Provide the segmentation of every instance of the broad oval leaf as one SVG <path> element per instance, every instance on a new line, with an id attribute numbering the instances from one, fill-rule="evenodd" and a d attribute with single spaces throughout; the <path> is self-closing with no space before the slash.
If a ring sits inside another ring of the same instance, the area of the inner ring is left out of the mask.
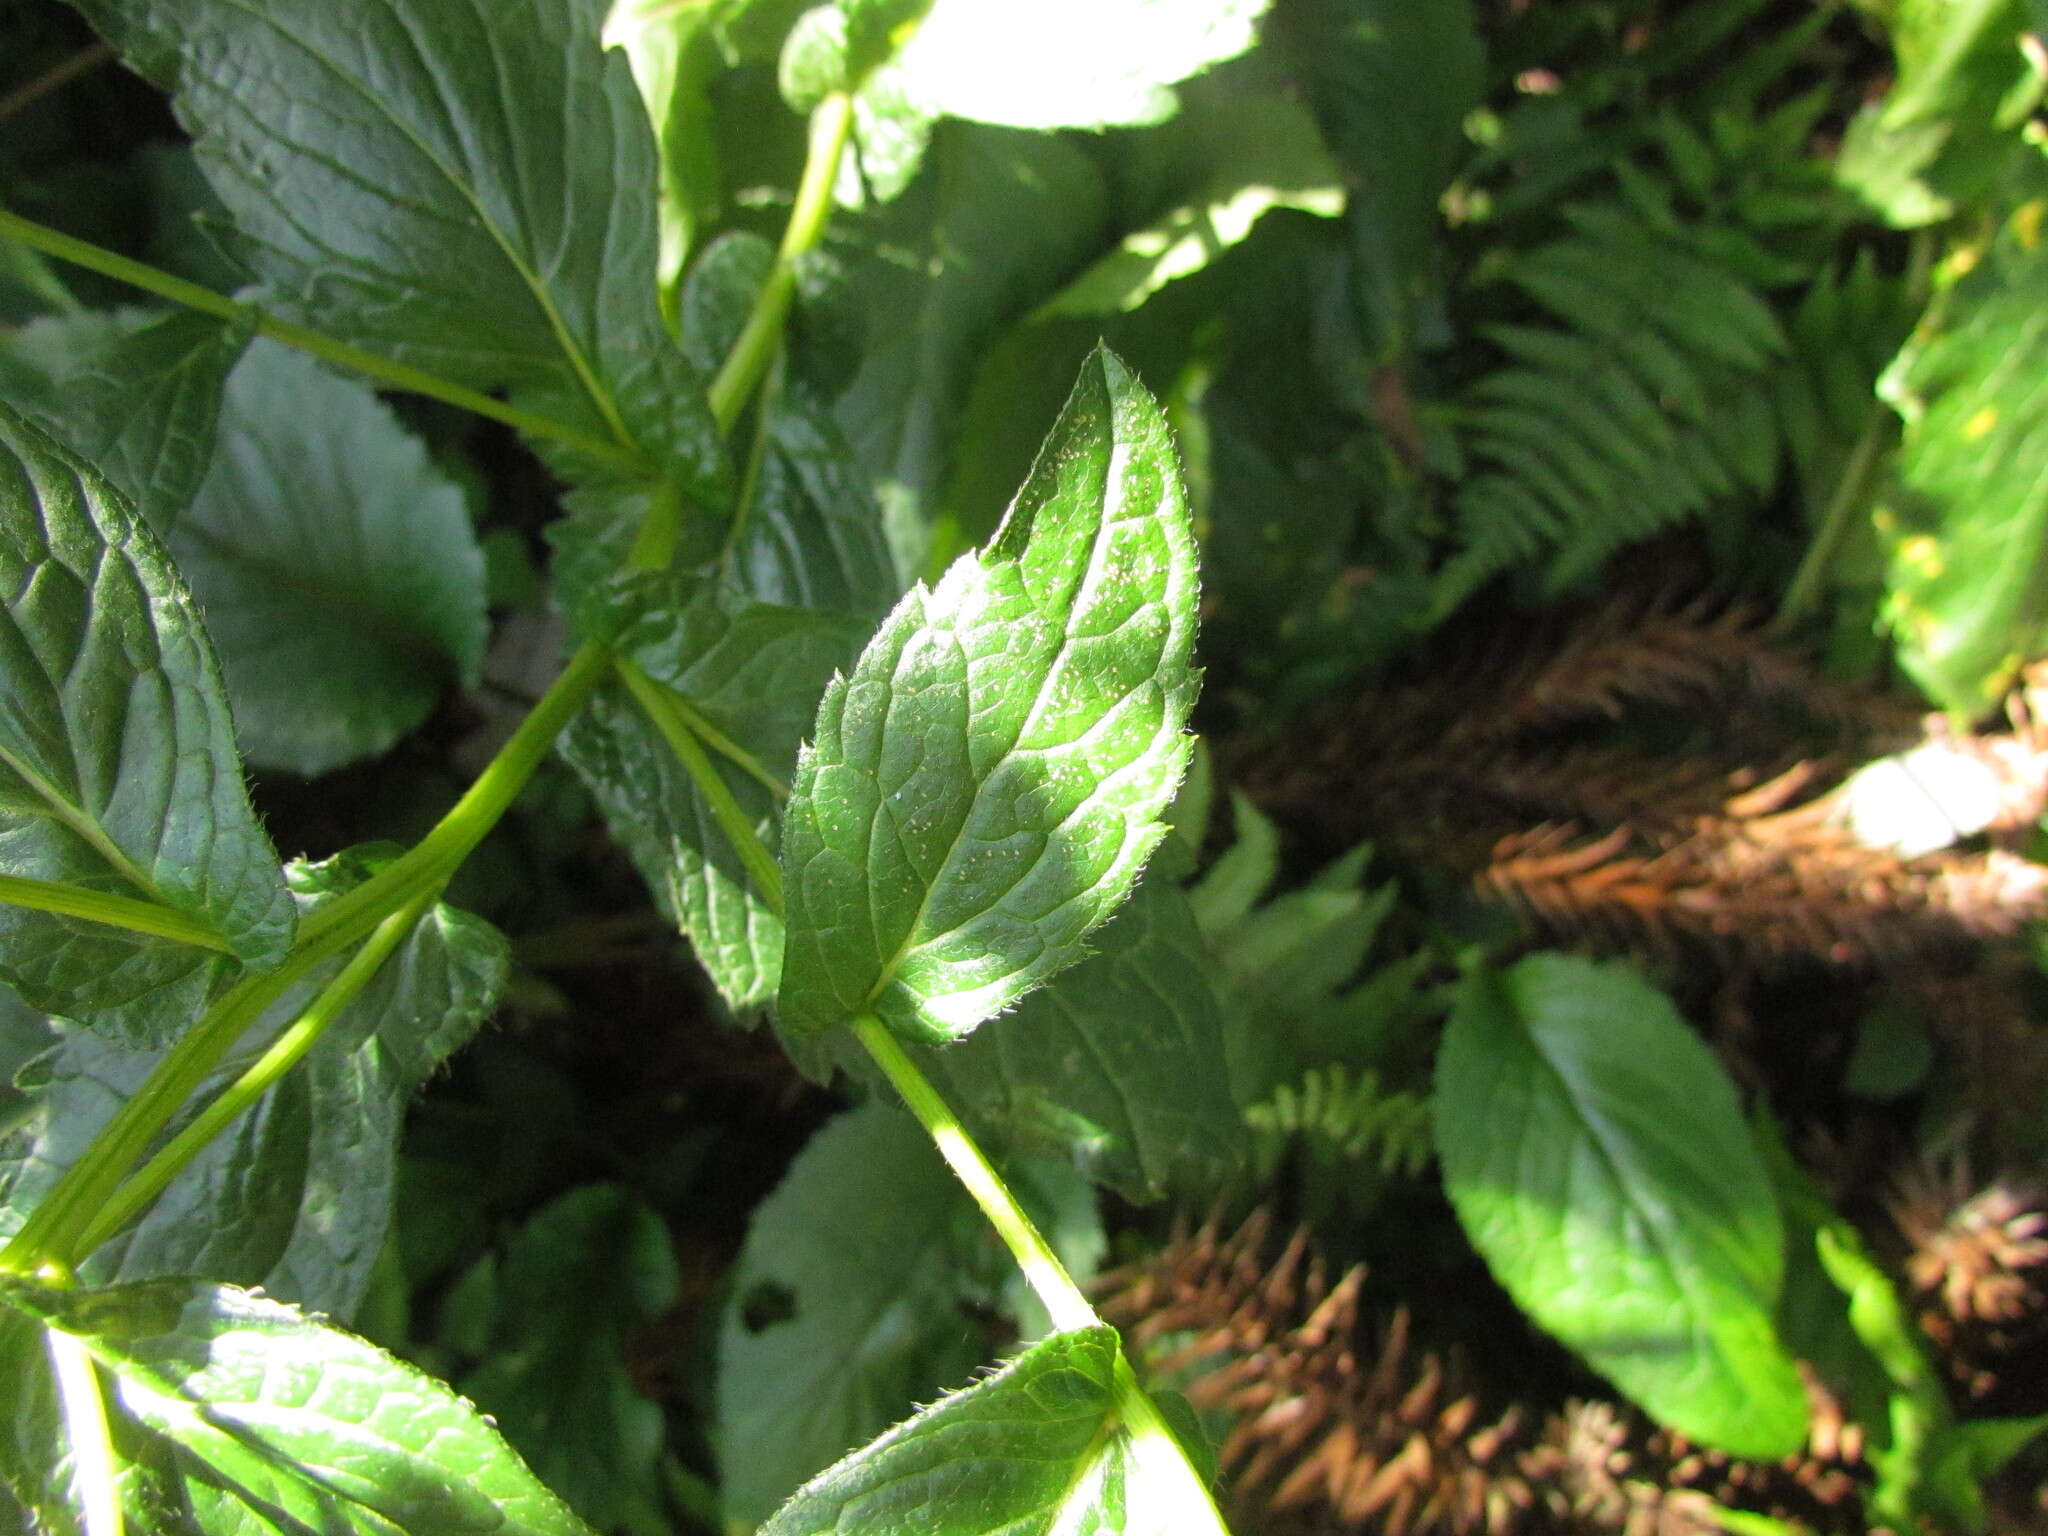
<path id="1" fill-rule="evenodd" d="M 0 405 L 0 682 L 0 872 L 155 902 L 202 924 L 244 960 L 261 965 L 281 956 L 292 940 L 293 913 L 274 852 L 252 812 L 239 770 L 227 701 L 194 604 L 159 541 L 107 481 L 26 420 Z M 0 906 L 0 974 L 35 1007 L 72 1016 L 104 1015 L 211 966 L 210 952 L 89 921 Z"/>
<path id="2" fill-rule="evenodd" d="M 486 1419 L 448 1387 L 379 1349 L 290 1307 L 233 1287 L 179 1279 L 60 1292 L 13 1280 L 0 1281 L 0 1303 L 80 1340 L 113 1382 L 112 1400 L 154 1437 L 175 1447 L 215 1514 L 206 1529 L 261 1530 L 277 1514 L 284 1528 L 356 1533 L 425 1532 L 503 1536 L 591 1536 L 587 1527 L 535 1478 Z"/>
<path id="3" fill-rule="evenodd" d="M 367 388 L 273 342 L 258 340 L 233 372 L 223 404 L 218 451 L 195 500 L 167 540 L 207 617 L 230 693 L 243 752 L 251 763 L 313 776 L 381 752 L 420 722 L 452 683 L 473 683 L 485 642 L 484 566 L 460 489 L 432 466 L 423 447 Z"/>
<path id="4" fill-rule="evenodd" d="M 802 1039 L 870 1010 L 911 1038 L 957 1039 L 1083 955 L 1083 939 L 1125 898 L 1164 829 L 1160 821 L 1192 750 L 1184 728 L 1198 682 L 1191 664 L 1197 581 L 1193 538 L 1167 426 L 1156 404 L 1106 349 L 1092 357 L 1016 501 L 986 548 L 959 559 L 935 588 L 914 587 L 883 624 L 848 677 L 832 682 L 818 712 L 815 741 L 802 755 L 783 833 L 788 948 L 779 1002 L 782 1027 Z"/>
<path id="5" fill-rule="evenodd" d="M 761 1536 L 884 1536 L 914 1530 L 929 1536 L 1047 1536 L 1053 1533 L 1120 1533 L 1126 1531 L 1127 1447 L 1115 1430 L 1113 1377 L 1118 1346 L 1113 1330 L 1097 1328 L 1052 1335 L 1020 1354 L 996 1373 L 938 1402 L 823 1473 L 796 1493 L 762 1529 Z"/>
<path id="6" fill-rule="evenodd" d="M 708 487 L 717 475 L 718 451 L 700 386 L 663 327 L 657 301 L 656 161 L 652 132 L 625 60 L 600 48 L 604 0 L 538 0 L 477 6 L 426 0 L 339 6 L 327 0 L 84 0 L 79 7 L 137 69 L 171 91 L 206 176 L 248 241 L 250 257 L 284 309 L 330 334 L 474 387 L 529 389 L 547 414 L 626 446 Z"/>
<path id="7" fill-rule="evenodd" d="M 1728 1078 L 1664 996 L 1623 966 L 1540 953 L 1499 974 L 1477 970 L 1464 982 L 1438 1058 L 1436 1130 L 1447 1190 L 1467 1235 L 1518 1304 L 1652 1414 L 1697 1439 L 1749 1458 L 1776 1459 L 1803 1444 L 1808 1412 L 1803 1387 L 1772 1321 L 1784 1271 L 1784 1234 L 1776 1198 Z"/>
<path id="8" fill-rule="evenodd" d="M 744 1521 L 764 1519 L 793 1488 L 977 1363 L 973 1338 L 959 1314 L 954 1230 L 977 1219 L 967 1196 L 913 1120 L 886 1103 L 871 1102 L 828 1123 L 799 1154 L 779 1187 L 755 1210 L 720 1327 L 715 1433 L 725 1514 Z"/>

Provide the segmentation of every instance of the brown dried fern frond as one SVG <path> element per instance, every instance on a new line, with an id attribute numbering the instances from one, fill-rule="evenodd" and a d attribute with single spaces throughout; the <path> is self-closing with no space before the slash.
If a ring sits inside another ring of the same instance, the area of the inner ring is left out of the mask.
<path id="1" fill-rule="evenodd" d="M 1763 610 L 1740 600 L 1624 592 L 1595 606 L 1569 611 L 1534 633 L 1503 635 L 1502 645 L 1513 649 L 1497 661 L 1493 706 L 1474 715 L 1470 736 L 1496 739 L 1539 733 L 1588 719 L 1619 719 L 1641 704 L 1694 710 L 1733 700 L 1788 704 L 1810 720 L 1860 736 L 1889 736 L 1911 726 L 1908 714 L 1865 692 L 1828 681 L 1768 642 Z"/>
<path id="2" fill-rule="evenodd" d="M 1621 949 L 1647 949 L 1666 954 L 1694 948 L 1755 962 L 1804 957 L 1858 967 L 1959 959 L 1984 940 L 2011 938 L 2028 922 L 2048 916 L 2048 870 L 1999 850 L 1974 855 L 1946 850 L 1911 859 L 1864 842 L 1844 823 L 1836 798 L 1825 796 L 1784 810 L 1696 817 L 1683 833 L 1665 827 L 1648 837 L 1628 823 L 1599 832 L 1573 824 L 1543 826 L 1501 840 L 1475 879 L 1479 892 L 1513 907 L 1549 935 Z M 1739 813 L 1765 809 L 1785 787 L 1782 779 L 1729 803 Z"/>
<path id="3" fill-rule="evenodd" d="M 1227 1237 L 1214 1221 L 1145 1262 L 1103 1278 L 1103 1315 L 1126 1330 L 1156 1376 L 1181 1384 L 1196 1408 L 1229 1420 L 1219 1455 L 1240 1529 L 1266 1531 L 1378 1531 L 1390 1536 L 1503 1536 L 1529 1529 L 1536 1495 L 1515 1467 L 1521 1415 L 1486 1416 L 1453 1360 L 1413 1346 L 1405 1308 L 1368 1330 L 1360 1325 L 1361 1267 L 1331 1282 L 1303 1232 L 1269 1257 L 1270 1218 L 1260 1211 Z"/>
<path id="4" fill-rule="evenodd" d="M 1863 1533 L 1863 1489 L 1868 1480 L 1859 1431 L 1843 1422 L 1839 1404 L 1809 1381 L 1815 1400 L 1815 1431 L 1809 1448 L 1774 1464 L 1746 1461 L 1693 1444 L 1682 1434 L 1654 1425 L 1634 1410 L 1599 1401 L 1575 1401 L 1546 1422 L 1540 1442 L 1520 1458 L 1523 1472 L 1541 1491 L 1545 1507 L 1560 1528 L 1616 1532 L 1623 1536 L 1702 1536 L 1725 1529 L 1713 1513 L 1721 1507 L 1763 1514 L 1813 1532 Z"/>
<path id="5" fill-rule="evenodd" d="M 2004 1177 L 1977 1188 L 1965 1162 L 1959 1158 L 1938 1164 L 1918 1163 L 1899 1175 L 1887 1206 L 1908 1248 L 1903 1265 L 1917 1319 L 1951 1380 L 1971 1399 L 1982 1400 L 1995 1395 L 2021 1357 L 2048 1349 L 2048 1191 L 2029 1181 Z"/>
<path id="6" fill-rule="evenodd" d="M 1271 1253 L 1271 1218 L 1261 1210 L 1228 1236 L 1216 1221 L 1100 1281 L 1103 1316 L 1123 1329 L 1155 1377 L 1180 1387 L 1198 1409 L 1227 1423 L 1219 1455 L 1237 1529 L 1269 1536 L 1373 1532 L 1391 1536 L 1551 1536 L 1569 1532 L 1612 1532 L 1622 1536 L 1703 1536 L 1720 1528 L 1710 1517 L 1715 1502 L 1799 1521 L 1822 1532 L 1860 1530 L 1859 1438 L 1825 1394 L 1817 1394 L 1816 1445 L 1776 1467 L 1744 1462 L 1693 1445 L 1628 1408 L 1581 1402 L 1541 1424 L 1519 1408 L 1487 1409 L 1457 1359 L 1417 1346 L 1405 1307 L 1368 1322 L 1362 1314 L 1362 1267 L 1331 1281 L 1304 1232 Z"/>

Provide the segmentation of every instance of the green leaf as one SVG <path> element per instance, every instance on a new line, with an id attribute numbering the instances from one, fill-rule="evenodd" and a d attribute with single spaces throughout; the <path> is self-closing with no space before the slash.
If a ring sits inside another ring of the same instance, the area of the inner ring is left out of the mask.
<path id="1" fill-rule="evenodd" d="M 7 594 L 0 638 L 0 872 L 155 902 L 211 928 L 241 959 L 261 965 L 281 957 L 292 939 L 292 912 L 272 848 L 252 813 L 239 771 L 227 703 L 197 612 L 161 544 L 105 479 L 22 418 L 0 405 L 0 590 Z M 168 984 L 208 974 L 215 957 L 207 951 L 90 921 L 6 906 L 0 909 L 0 975 L 39 1010 L 102 1018 Z M 171 1021 L 137 1019 L 140 1032 L 163 1031 Z"/>
<path id="2" fill-rule="evenodd" d="M 831 90 L 854 91 L 856 146 L 870 189 L 884 201 L 899 192 L 917 169 L 932 122 L 946 116 L 1021 129 L 1098 128 L 1163 123 L 1180 107 L 1175 84 L 1249 48 L 1269 0 L 1047 0 L 1025 7 L 998 0 L 934 0 L 918 19 L 919 6 L 898 0 L 843 0 L 811 11 L 792 35 L 783 60 L 784 95 L 802 111 Z"/>
<path id="3" fill-rule="evenodd" d="M 783 855 L 789 939 L 778 1010 L 783 1028 L 803 1039 L 871 1010 L 910 1038 L 959 1038 L 1083 955 L 1083 940 L 1126 896 L 1165 829 L 1160 821 L 1191 751 L 1184 728 L 1198 682 L 1191 665 L 1196 581 L 1194 544 L 1167 426 L 1155 403 L 1106 350 L 1089 361 L 1035 468 L 988 546 L 957 561 L 935 589 L 913 588 L 869 643 L 851 674 L 828 688 L 785 815 Z"/>
<path id="4" fill-rule="evenodd" d="M 1898 68 L 1893 89 L 1852 118 L 1833 168 L 1835 177 L 1895 227 L 1910 228 L 1937 222 L 1983 196 L 2017 160 L 2032 154 L 2018 130 L 2041 99 L 2042 84 L 2020 41 L 2040 20 L 2022 0 L 1905 0 L 1886 15 Z"/>
<path id="5" fill-rule="evenodd" d="M 1274 39 L 1297 60 L 1332 151 L 1351 173 L 1350 224 L 1357 261 L 1354 279 L 1380 351 L 1396 353 L 1410 349 L 1421 317 L 1419 299 L 1437 250 L 1441 219 L 1437 204 L 1464 151 L 1463 123 L 1484 94 L 1485 70 L 1471 0 L 1437 0 L 1420 6 L 1401 0 L 1311 0 L 1290 9 L 1290 28 Z"/>
<path id="6" fill-rule="evenodd" d="M 938 1402 L 807 1484 L 762 1529 L 761 1536 L 879 1536 L 913 1530 L 933 1536 L 1047 1536 L 1057 1532 L 1113 1534 L 1150 1527 L 1126 1523 L 1126 1444 L 1115 1433 L 1113 1375 L 1118 1345 L 1113 1330 L 1098 1328 L 1053 1335 L 1022 1353 L 993 1375 Z"/>
<path id="7" fill-rule="evenodd" d="M 422 446 L 367 388 L 275 343 L 258 340 L 230 378 L 222 411 L 220 448 L 197 498 L 168 541 L 202 607 L 226 677 L 243 752 L 253 764 L 312 776 L 382 752 L 424 718 L 451 683 L 474 684 L 487 635 L 483 562 L 460 489 L 432 466 Z"/>
<path id="8" fill-rule="evenodd" d="M 1624 967 L 1541 953 L 1500 974 L 1477 969 L 1466 979 L 1446 1032 L 1437 1069 L 1437 1136 L 1447 1191 L 1468 1236 L 1519 1306 L 1655 1416 L 1696 1439 L 1745 1457 L 1775 1460 L 1804 1443 L 1808 1404 L 1772 1321 L 1784 1270 L 1783 1225 L 1769 1180 L 1724 1071 L 1663 996 Z"/>
<path id="9" fill-rule="evenodd" d="M 700 719 L 745 752 L 766 780 L 712 749 L 714 767 L 772 851 L 780 799 L 768 781 L 785 790 L 802 740 L 829 678 L 856 653 L 862 626 L 826 614 L 758 603 L 714 587 L 662 578 L 626 588 L 640 611 L 615 637 L 617 648 Z M 608 681 L 562 739 L 561 750 L 585 781 L 615 835 L 629 852 L 663 910 L 691 940 L 699 958 L 733 1007 L 752 1007 L 772 999 L 782 970 L 783 926 L 714 819 L 704 796 L 640 706 L 620 683 Z"/>
<path id="10" fill-rule="evenodd" d="M 724 1513 L 733 1520 L 764 1519 L 798 1484 L 967 1371 L 981 1358 L 981 1342 L 958 1309 L 956 1231 L 977 1221 L 971 1202 L 914 1121 L 887 1103 L 873 1102 L 829 1122 L 798 1155 L 781 1184 L 754 1212 L 720 1327 L 717 1407 L 713 1438 L 721 1466 Z"/>
<path id="11" fill-rule="evenodd" d="M 289 1307 L 235 1288 L 184 1279 L 59 1292 L 12 1279 L 0 1281 L 0 1302 L 78 1338 L 113 1380 L 113 1396 L 127 1416 L 180 1451 L 190 1497 L 210 1508 L 207 1530 L 411 1531 L 500 1533 L 504 1536 L 587 1536 L 587 1528 L 527 1470 L 488 1422 L 447 1387 L 383 1352 Z"/>
<path id="12" fill-rule="evenodd" d="M 656 278 L 665 306 L 671 308 L 695 234 L 715 217 L 719 198 L 719 168 L 707 89 L 721 64 L 713 28 L 720 6 L 706 3 L 683 4 L 672 0 L 612 0 L 601 32 L 604 46 L 624 51 L 654 130 L 659 171 L 657 218 L 659 237 Z"/>
<path id="13" fill-rule="evenodd" d="M 190 503 L 211 462 L 224 382 L 248 342 L 249 329 L 186 311 L 156 318 L 142 312 L 109 314 L 84 312 L 35 322 L 9 337 L 0 356 L 0 395 L 99 470 L 132 501 L 143 520 L 161 535 L 169 530 Z"/>
<path id="14" fill-rule="evenodd" d="M 1341 170 L 1325 148 L 1312 115 L 1298 100 L 1284 94 L 1191 94 L 1189 106 L 1171 126 L 1157 134 L 1139 136 L 1134 149 L 1146 147 L 1136 171 L 1186 181 L 1194 168 L 1200 179 L 1032 313 L 1034 320 L 1135 310 L 1166 284 L 1199 271 L 1243 241 L 1267 212 L 1290 208 L 1330 218 L 1344 210 L 1346 197 Z"/>
<path id="15" fill-rule="evenodd" d="M 1202 937 L 1178 888 L 1155 877 L 1143 880 L 1129 902 L 1093 938 L 1094 953 L 964 1041 L 917 1052 L 918 1060 L 982 1142 L 1070 1156 L 1082 1171 L 1136 1203 L 1159 1199 L 1173 1190 L 1211 1192 L 1243 1154 L 1244 1128 L 1230 1091 L 1221 1018 Z"/>
<path id="16" fill-rule="evenodd" d="M 457 1383 L 496 1424 L 539 1476 L 586 1520 L 600 1529 L 650 1529 L 649 1512 L 659 1511 L 664 1425 L 661 1407 L 638 1392 L 628 1366 L 627 1349 L 677 1301 L 678 1272 L 669 1236 L 659 1216 L 620 1185 L 593 1185 L 564 1194 L 537 1213 L 521 1228 L 496 1266 L 496 1304 L 491 1337 L 484 1362 Z"/>
<path id="17" fill-rule="evenodd" d="M 1886 615 L 1899 641 L 1903 666 L 1937 703 L 1966 716 L 1976 716 L 1999 699 L 2016 669 L 2048 639 L 2048 401 L 2039 361 L 2048 342 L 2048 252 L 2040 241 L 2048 194 L 2017 207 L 1987 247 L 1959 251 L 1953 284 L 1886 373 L 1879 388 L 1907 422 L 1896 460 L 1896 485 L 1877 512 L 1878 528 L 1892 548 Z"/>
<path id="18" fill-rule="evenodd" d="M 402 0 L 367 11 L 340 10 L 320 0 L 289 0 L 252 7 L 233 0 L 84 0 L 79 7 L 137 69 L 170 91 L 207 176 L 248 241 L 253 262 L 286 313 L 334 336 L 475 388 L 513 387 L 565 423 L 622 444 L 704 488 L 717 479 L 717 446 L 700 386 L 669 340 L 657 306 L 656 154 L 647 116 L 625 61 L 599 47 L 603 0 L 477 7 L 446 0 Z"/>
<path id="19" fill-rule="evenodd" d="M 316 1310 L 347 1316 L 360 1297 L 390 1221 L 397 1140 L 407 1104 L 430 1074 L 477 1029 L 494 1004 L 508 964 L 504 940 L 493 927 L 466 913 L 437 904 L 299 1065 L 191 1162 L 135 1224 L 100 1248 L 82 1269 L 96 1283 L 199 1273 L 256 1285 Z M 13 1232 L 156 1067 L 163 1052 L 111 1042 L 78 1025 L 54 1020 L 55 1043 L 28 1118 L 0 1146 L 0 1234 Z M 338 960 L 317 971 L 271 1010 L 206 1085 L 208 1096 L 241 1072 L 344 962 Z M 367 878 L 366 860 L 352 853 L 291 869 L 292 885 L 309 911 Z"/>

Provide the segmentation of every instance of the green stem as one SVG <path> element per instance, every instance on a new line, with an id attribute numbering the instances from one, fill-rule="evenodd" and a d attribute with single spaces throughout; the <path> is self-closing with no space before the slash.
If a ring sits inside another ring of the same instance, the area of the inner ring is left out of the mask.
<path id="1" fill-rule="evenodd" d="M 1878 404 L 1846 461 L 1816 535 L 1802 559 L 1771 626 L 1780 633 L 1796 625 L 1817 607 L 1830 570 L 1858 512 L 1862 511 L 1869 479 L 1889 434 L 1889 410 Z"/>
<path id="2" fill-rule="evenodd" d="M 664 480 L 657 485 L 626 561 L 628 571 L 662 571 L 671 564 L 681 533 L 681 490 L 674 481 Z"/>
<path id="3" fill-rule="evenodd" d="M 713 725 L 688 699 L 671 691 L 679 716 L 704 743 L 730 761 L 779 800 L 787 800 L 790 793 L 788 786 L 765 768 L 755 756 Z"/>
<path id="4" fill-rule="evenodd" d="M 886 1076 L 990 1222 L 1047 1311 L 1056 1329 L 1063 1331 L 1101 1326 L 1100 1318 L 947 1103 L 876 1014 L 866 1013 L 853 1020 L 852 1028 L 858 1040 Z"/>
<path id="5" fill-rule="evenodd" d="M 1099 1327 L 1102 1320 L 939 1092 L 876 1014 L 866 1012 L 851 1023 L 857 1039 L 887 1077 L 994 1228 L 1059 1331 Z M 1223 1532 L 1227 1529 L 1205 1485 L 1120 1349 L 1115 1363 L 1113 1387 L 1120 1421 L 1129 1432 L 1135 1454 L 1153 1468 L 1151 1486 L 1172 1501 L 1167 1518 L 1157 1522 L 1162 1530 Z"/>
<path id="6" fill-rule="evenodd" d="M 77 1252 L 77 1242 L 154 1138 L 200 1086 L 244 1032 L 275 1002 L 318 965 L 365 937 L 396 910 L 443 884 L 503 814 L 561 730 L 582 707 L 610 666 L 610 652 L 594 644 L 582 647 L 473 785 L 423 841 L 370 879 L 306 917 L 290 954 L 275 970 L 244 978 L 223 994 L 167 1052 L 154 1071 L 51 1190 L 0 1254 L 0 1269 L 32 1272 L 52 1261 L 69 1263 Z"/>
<path id="7" fill-rule="evenodd" d="M 295 1066 L 374 977 L 395 949 L 411 934 L 439 894 L 429 889 L 386 919 L 300 1017 L 262 1052 L 256 1061 L 122 1185 L 100 1209 L 76 1242 L 80 1254 L 91 1252 L 124 1227 L 166 1188 L 191 1160 Z"/>
<path id="8" fill-rule="evenodd" d="M 0 903 L 86 919 L 219 952 L 232 953 L 232 946 L 208 925 L 173 908 L 157 903 L 83 888 L 69 884 L 15 876 L 0 876 Z"/>
<path id="9" fill-rule="evenodd" d="M 742 475 L 719 555 L 719 569 L 729 580 L 737 550 L 751 516 L 771 437 L 772 415 L 782 385 L 783 367 L 779 351 L 762 389 L 762 406 L 756 415 L 752 437 Z"/>
<path id="10" fill-rule="evenodd" d="M 680 701 L 674 691 L 655 682 L 630 661 L 619 657 L 614 663 L 619 676 L 686 771 L 720 829 L 749 874 L 764 902 L 779 919 L 784 909 L 779 867 L 754 830 L 754 821 L 739 804 L 680 711 Z"/>
<path id="11" fill-rule="evenodd" d="M 720 434 L 729 434 L 782 342 L 783 327 L 794 293 L 796 263 L 817 243 L 831 209 L 833 189 L 852 123 L 852 101 L 848 95 L 834 94 L 820 102 L 810 117 L 807 157 L 790 218 L 774 264 L 733 349 L 708 389 L 711 412 Z"/>
<path id="12" fill-rule="evenodd" d="M 53 1327 L 45 1327 L 45 1340 L 70 1445 L 86 1536 L 124 1536 L 124 1519 L 117 1478 L 119 1464 L 97 1368 L 83 1340 Z"/>
<path id="13" fill-rule="evenodd" d="M 503 423 L 529 435 L 554 441 L 620 468 L 639 473 L 652 473 L 644 457 L 632 448 L 512 406 L 483 393 L 348 344 L 314 330 L 277 319 L 256 308 L 140 262 L 0 209 L 0 238 L 8 238 L 194 310 L 228 320 L 252 322 L 255 332 L 366 376 L 386 387 L 430 397 Z"/>

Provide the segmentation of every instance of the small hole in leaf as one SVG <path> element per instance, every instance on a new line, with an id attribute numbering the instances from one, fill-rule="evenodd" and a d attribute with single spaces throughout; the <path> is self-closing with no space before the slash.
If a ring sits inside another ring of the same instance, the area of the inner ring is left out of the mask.
<path id="1" fill-rule="evenodd" d="M 796 1296 L 787 1286 L 771 1281 L 758 1282 L 747 1291 L 741 1303 L 741 1321 L 749 1334 L 759 1334 L 775 1324 L 788 1321 L 796 1316 Z"/>

